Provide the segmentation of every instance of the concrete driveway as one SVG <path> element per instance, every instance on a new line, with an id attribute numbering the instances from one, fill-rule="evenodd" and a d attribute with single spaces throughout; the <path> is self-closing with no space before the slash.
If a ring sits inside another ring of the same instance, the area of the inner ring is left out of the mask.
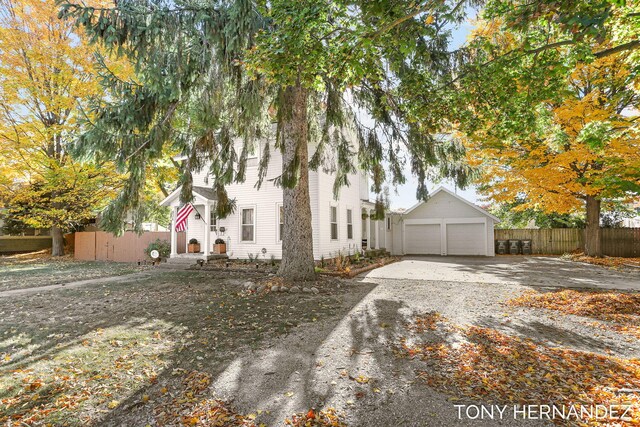
<path id="1" fill-rule="evenodd" d="M 617 271 L 589 264 L 565 260 L 558 257 L 523 256 L 469 257 L 407 256 L 402 261 L 379 268 L 366 274 L 366 279 L 386 279 L 440 281 L 474 283 L 517 284 L 527 286 L 618 289 L 627 290 L 640 290 L 640 269 L 636 270 Z"/>

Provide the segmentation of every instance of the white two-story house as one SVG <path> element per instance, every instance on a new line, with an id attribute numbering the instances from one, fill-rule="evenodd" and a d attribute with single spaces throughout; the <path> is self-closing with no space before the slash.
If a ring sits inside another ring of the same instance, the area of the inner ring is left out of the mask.
<path id="1" fill-rule="evenodd" d="M 174 222 L 171 227 L 171 257 L 195 257 L 207 260 L 211 258 L 215 240 L 219 238 L 225 240 L 227 256 L 232 259 L 244 259 L 255 257 L 260 259 L 281 258 L 283 225 L 282 190 L 270 181 L 281 174 L 282 158 L 279 150 L 272 150 L 268 171 L 262 186 L 258 191 L 255 187 L 258 177 L 258 165 L 262 149 L 257 143 L 256 151 L 248 158 L 245 183 L 233 183 L 227 187 L 229 198 L 236 200 L 236 211 L 225 218 L 215 218 L 216 194 L 211 188 L 208 168 L 194 175 L 192 204 L 195 209 L 188 218 L 186 239 L 178 239 Z M 375 206 L 369 199 L 369 189 L 367 177 L 362 173 L 349 175 L 350 185 L 342 188 L 336 201 L 333 196 L 334 177 L 322 171 L 310 171 L 309 181 L 312 217 L 313 251 L 315 259 L 336 257 L 340 250 L 343 254 L 352 254 L 363 249 L 377 249 L 385 247 L 384 220 L 376 221 L 370 218 Z M 171 207 L 173 222 L 182 205 L 179 199 L 180 187 L 165 199 L 161 205 Z M 185 250 L 177 245 L 185 245 L 192 239 L 196 239 L 202 248 L 200 254 L 184 254 Z"/>

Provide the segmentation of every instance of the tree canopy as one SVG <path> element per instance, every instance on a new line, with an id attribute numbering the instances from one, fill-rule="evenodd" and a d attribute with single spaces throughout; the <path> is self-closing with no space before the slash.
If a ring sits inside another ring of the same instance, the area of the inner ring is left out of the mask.
<path id="1" fill-rule="evenodd" d="M 639 83 L 638 73 L 640 17 L 638 6 L 604 2 L 583 3 L 563 2 L 560 9 L 545 1 L 530 3 L 490 1 L 468 44 L 470 59 L 457 76 L 460 88 L 459 135 L 466 141 L 470 163 L 481 170 L 481 189 L 497 203 L 519 202 L 516 209 L 531 209 L 549 213 L 569 214 L 587 208 L 587 228 L 594 240 L 587 246 L 597 254 L 600 205 L 601 201 L 621 199 L 640 194 L 640 145 L 638 121 Z"/>
<path id="2" fill-rule="evenodd" d="M 51 228 L 54 242 L 53 255 L 62 254 L 62 232 L 93 216 L 115 192 L 120 178 L 113 171 L 94 162 L 77 162 L 70 155 L 73 140 L 79 129 L 81 114 L 79 108 L 87 97 L 102 93 L 93 65 L 95 48 L 84 42 L 72 24 L 58 19 L 58 10 L 54 2 L 34 0 L 15 1 L 1 0 L 0 5 L 0 103 L 0 150 L 3 154 L 0 183 L 0 197 L 8 209 L 4 214 L 11 216 L 11 220 L 36 228 Z M 126 66 L 114 62 L 117 72 L 126 72 Z"/>
<path id="3" fill-rule="evenodd" d="M 221 2 L 168 2 L 156 0 L 120 2 L 116 8 L 89 8 L 68 2 L 60 15 L 74 19 L 98 41 L 135 62 L 137 82 L 126 81 L 113 77 L 104 81 L 111 95 L 92 106 L 97 122 L 79 139 L 80 148 L 114 159 L 132 178 L 116 203 L 108 211 L 108 227 L 118 229 L 124 211 L 137 208 L 137 194 L 144 177 L 144 164 L 160 155 L 166 143 L 187 156 L 182 175 L 183 200 L 190 200 L 191 173 L 208 164 L 220 200 L 225 200 L 225 184 L 244 180 L 246 156 L 258 139 L 267 137 L 272 121 L 279 125 L 274 139 L 268 142 L 260 163 L 262 180 L 273 149 L 282 149 L 282 124 L 288 112 L 283 104 L 283 89 L 298 83 L 308 90 L 310 137 L 315 146 L 311 167 L 325 167 L 336 173 L 336 190 L 347 183 L 347 175 L 356 165 L 372 173 L 374 190 L 380 192 L 385 179 L 402 184 L 402 163 L 408 160 L 419 179 L 418 197 L 427 197 L 426 179 L 429 173 L 464 179 L 464 168 L 454 161 L 457 151 L 450 141 L 432 138 L 438 121 L 418 121 L 417 107 L 402 96 L 426 81 L 434 85 L 448 74 L 456 59 L 446 50 L 452 24 L 464 19 L 464 2 L 328 2 L 319 0 L 259 2 L 244 0 Z M 287 188 L 297 185 L 298 158 L 293 160 L 277 182 Z M 373 120 L 364 124 L 358 113 L 365 110 Z M 234 138 L 244 141 L 241 150 L 233 146 Z M 226 215 L 224 203 L 218 203 L 220 217 Z M 350 131 L 358 137 L 356 145 L 346 132 Z M 383 163 L 390 164 L 386 173 Z"/>

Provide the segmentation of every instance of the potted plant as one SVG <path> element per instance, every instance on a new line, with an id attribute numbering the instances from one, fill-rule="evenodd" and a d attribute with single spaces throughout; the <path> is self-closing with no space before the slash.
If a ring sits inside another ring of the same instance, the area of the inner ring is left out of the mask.
<path id="1" fill-rule="evenodd" d="M 193 238 L 189 240 L 188 248 L 188 252 L 191 253 L 199 253 L 200 251 L 200 245 L 197 239 Z"/>
<path id="2" fill-rule="evenodd" d="M 215 241 L 214 246 L 214 253 L 217 254 L 222 254 L 226 253 L 226 244 L 225 240 L 221 238 L 217 238 Z"/>

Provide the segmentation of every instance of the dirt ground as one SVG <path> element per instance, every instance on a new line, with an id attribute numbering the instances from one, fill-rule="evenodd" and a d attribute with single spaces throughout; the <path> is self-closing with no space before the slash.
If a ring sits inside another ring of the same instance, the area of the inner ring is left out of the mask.
<path id="1" fill-rule="evenodd" d="M 280 426 L 295 413 L 333 408 L 349 426 L 545 425 L 545 421 L 459 419 L 454 404 L 480 402 L 455 391 L 427 385 L 416 373 L 435 369 L 432 361 L 398 356 L 398 344 L 419 338 L 408 327 L 418 314 L 437 313 L 456 325 L 473 325 L 556 348 L 628 360 L 640 358 L 639 339 L 594 324 L 592 318 L 508 305 L 507 301 L 539 287 L 518 283 L 403 279 L 372 277 L 349 280 L 327 280 L 316 285 L 320 293 L 247 293 L 243 284 L 264 279 L 259 274 L 154 270 L 145 278 L 0 297 L 0 417 L 33 425 L 52 423 L 56 425 L 203 425 L 204 412 L 194 406 L 218 400 L 244 417 L 245 424 L 210 424 Z M 444 338 L 455 344 L 456 333 Z M 630 385 L 639 378 L 629 378 Z"/>
<path id="2" fill-rule="evenodd" d="M 128 274 L 144 270 L 148 267 L 124 263 L 76 261 L 66 256 L 60 259 L 53 259 L 47 255 L 39 255 L 35 257 L 30 257 L 23 255 L 15 255 L 11 256 L 0 256 L 0 292 L 66 283 L 76 281 Z"/>

